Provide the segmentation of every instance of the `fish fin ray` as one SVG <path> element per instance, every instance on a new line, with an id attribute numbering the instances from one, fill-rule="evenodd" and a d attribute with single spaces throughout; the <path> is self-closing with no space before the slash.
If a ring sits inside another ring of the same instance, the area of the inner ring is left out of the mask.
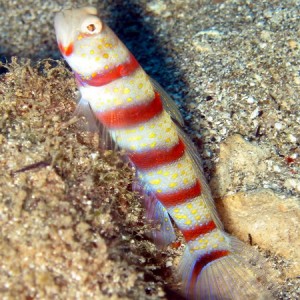
<path id="1" fill-rule="evenodd" d="M 184 292 L 189 300 L 194 300 L 225 300 L 269 300 L 273 299 L 272 294 L 272 288 L 268 286 L 271 281 L 268 273 L 268 280 L 266 274 L 266 263 L 259 254 L 253 255 L 253 249 L 247 249 L 246 245 L 232 237 L 224 233 L 225 236 L 229 243 L 229 254 L 219 258 L 206 264 L 196 276 L 196 280 L 192 283 L 192 277 L 198 258 L 195 253 L 191 253 L 188 245 L 186 248 L 179 266 L 179 274 L 182 278 Z M 259 263 L 257 265 L 253 264 L 253 259 L 254 255 Z"/>
<path id="2" fill-rule="evenodd" d="M 78 103 L 74 113 L 74 115 L 80 117 L 84 117 L 87 123 L 87 124 L 84 125 L 84 129 L 85 129 L 92 132 L 98 132 L 100 136 L 100 148 L 104 150 L 110 150 L 117 151 L 118 147 L 111 136 L 109 130 L 102 124 L 98 121 L 88 101 L 82 98 L 81 98 Z"/>
<path id="3" fill-rule="evenodd" d="M 169 95 L 162 87 L 157 81 L 150 77 L 149 78 L 151 83 L 155 91 L 157 91 L 160 95 L 163 105 L 164 108 L 177 123 L 182 126 L 184 125 L 184 121 L 182 116 L 175 102 Z"/>
<path id="4" fill-rule="evenodd" d="M 148 188 L 147 190 L 147 186 L 143 186 L 140 182 L 134 182 L 133 189 L 143 195 L 144 204 L 146 212 L 146 219 L 155 226 L 151 232 L 151 237 L 158 248 L 163 248 L 173 242 L 176 238 L 174 227 L 172 223 L 171 218 L 166 209 L 162 204 Z"/>
<path id="5" fill-rule="evenodd" d="M 223 229 L 223 225 L 218 216 L 212 196 L 204 175 L 201 158 L 196 148 L 191 140 L 183 130 L 178 126 L 177 125 L 177 130 L 180 137 L 183 141 L 186 147 L 186 151 L 191 158 L 192 158 L 192 162 L 193 166 L 198 178 L 200 179 L 201 187 L 201 192 L 203 196 L 203 199 L 210 210 L 212 218 L 218 229 L 224 230 Z"/>

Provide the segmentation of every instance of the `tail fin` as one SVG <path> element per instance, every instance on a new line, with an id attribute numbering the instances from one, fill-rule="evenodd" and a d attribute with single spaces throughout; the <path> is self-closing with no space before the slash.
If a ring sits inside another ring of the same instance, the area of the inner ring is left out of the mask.
<path id="1" fill-rule="evenodd" d="M 272 295 L 263 284 L 265 283 L 265 278 L 262 271 L 258 269 L 264 267 L 260 265 L 254 267 L 249 260 L 249 252 L 245 246 L 241 246 L 242 243 L 228 236 L 231 243 L 230 251 L 224 250 L 215 250 L 198 257 L 190 253 L 188 246 L 185 250 L 179 270 L 183 279 L 184 290 L 188 299 L 199 300 L 251 300 L 264 300 L 273 299 Z M 261 263 L 261 258 L 255 258 L 255 260 L 259 259 Z"/>

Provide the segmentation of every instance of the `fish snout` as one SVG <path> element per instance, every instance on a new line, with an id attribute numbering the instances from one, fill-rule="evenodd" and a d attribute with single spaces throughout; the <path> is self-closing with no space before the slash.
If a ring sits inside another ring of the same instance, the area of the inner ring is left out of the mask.
<path id="1" fill-rule="evenodd" d="M 65 47 L 62 43 L 58 42 L 58 46 L 60 51 L 62 54 L 62 55 L 66 56 L 70 56 L 73 53 L 74 47 L 73 43 L 71 43 L 66 46 Z"/>

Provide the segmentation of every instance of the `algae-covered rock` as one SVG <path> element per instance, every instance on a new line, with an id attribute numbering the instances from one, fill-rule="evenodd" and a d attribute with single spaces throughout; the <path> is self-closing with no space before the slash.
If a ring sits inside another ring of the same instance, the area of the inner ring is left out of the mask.
<path id="1" fill-rule="evenodd" d="M 151 277 L 152 270 L 143 269 L 145 255 L 150 259 L 157 251 L 145 238 L 140 241 L 131 242 L 139 233 L 142 237 L 145 231 L 138 197 L 129 190 L 133 171 L 117 154 L 101 151 L 98 147 L 99 142 L 97 134 L 80 131 L 78 119 L 71 117 L 74 109 L 75 85 L 71 74 L 60 62 L 46 61 L 33 68 L 28 61 L 20 64 L 14 58 L 12 63 L 6 67 L 10 71 L 0 78 L 0 145 L 0 252 L 1 266 L 0 275 L 1 299 L 8 299 L 152 299 L 165 298 L 159 280 L 144 279 L 146 274 Z M 153 269 L 160 269 L 160 262 Z"/>

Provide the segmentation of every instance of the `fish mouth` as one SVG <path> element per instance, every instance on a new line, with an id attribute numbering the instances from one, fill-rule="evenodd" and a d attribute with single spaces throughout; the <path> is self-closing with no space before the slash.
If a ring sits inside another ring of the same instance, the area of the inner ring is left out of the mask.
<path id="1" fill-rule="evenodd" d="M 65 56 L 69 56 L 73 53 L 74 47 L 73 43 L 68 44 L 70 45 L 64 46 L 63 45 L 63 44 L 59 42 L 58 41 L 58 46 L 61 53 L 63 53 L 61 54 Z"/>
<path id="2" fill-rule="evenodd" d="M 60 12 L 55 15 L 54 24 L 57 41 L 60 52 L 65 56 L 69 56 L 73 53 L 74 49 L 74 41 L 76 37 L 76 33 L 77 29 L 75 25 L 75 17 L 71 10 L 69 11 L 64 11 Z"/>

